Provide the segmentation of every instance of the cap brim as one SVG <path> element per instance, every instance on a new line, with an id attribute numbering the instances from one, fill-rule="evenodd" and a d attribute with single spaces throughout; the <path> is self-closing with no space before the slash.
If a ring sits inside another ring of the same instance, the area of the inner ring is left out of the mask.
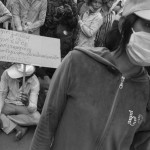
<path id="1" fill-rule="evenodd" d="M 18 71 L 16 67 L 17 66 L 12 65 L 14 66 L 11 66 L 11 67 L 7 69 L 7 72 L 10 77 L 15 79 L 18 78 L 23 77 L 23 73 L 19 72 Z"/>
<path id="2" fill-rule="evenodd" d="M 149 20 L 150 22 L 150 10 L 140 10 L 142 11 L 138 11 L 134 12 L 135 14 L 141 18 L 146 19 L 144 20 Z"/>

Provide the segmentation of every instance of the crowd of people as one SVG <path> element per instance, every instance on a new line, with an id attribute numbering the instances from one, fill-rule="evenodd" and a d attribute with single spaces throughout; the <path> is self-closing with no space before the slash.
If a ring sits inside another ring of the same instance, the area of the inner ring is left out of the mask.
<path id="1" fill-rule="evenodd" d="M 113 22 L 121 12 L 124 4 L 124 0 L 100 0 L 94 2 L 90 0 L 77 0 L 79 1 L 71 0 L 43 0 L 39 1 L 35 0 L 1 0 L 1 14 L 1 18 L 0 22 L 1 24 L 1 28 L 38 35 L 43 36 L 55 38 L 59 38 L 61 42 L 61 57 L 64 58 L 68 53 L 70 51 L 76 46 L 86 46 L 90 47 L 101 46 L 105 45 L 104 43 L 106 34 L 111 27 Z"/>
<path id="2" fill-rule="evenodd" d="M 149 100 L 150 86 L 149 88 L 150 42 L 150 0 L 115 0 L 8 0 L 3 0 L 0 4 L 0 27 L 7 30 L 11 30 L 39 36 L 43 36 L 60 39 L 60 47 L 62 62 L 57 69 L 52 68 L 36 67 L 31 65 L 27 65 L 12 63 L 0 62 L 1 77 L 0 88 L 0 127 L 7 135 L 13 131 L 16 132 L 15 136 L 18 141 L 22 138 L 28 130 L 28 126 L 37 125 L 37 126 L 30 149 L 33 150 L 91 150 L 95 149 L 112 150 L 142 150 L 146 150 L 150 149 L 150 132 L 150 116 L 149 112 L 150 108 Z M 140 141 L 141 134 L 143 139 Z M 25 75 L 25 82 L 23 77 Z"/>

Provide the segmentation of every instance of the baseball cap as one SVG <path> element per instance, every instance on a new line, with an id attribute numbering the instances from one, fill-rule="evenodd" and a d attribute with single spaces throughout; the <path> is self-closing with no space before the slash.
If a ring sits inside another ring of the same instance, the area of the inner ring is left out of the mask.
<path id="1" fill-rule="evenodd" d="M 125 16 L 127 16 L 134 13 L 135 14 L 140 17 L 146 20 L 150 20 L 150 0 L 126 0 L 123 10 L 123 11 L 122 15 Z"/>
<path id="2" fill-rule="evenodd" d="M 117 5 L 120 1 L 121 0 L 116 0 L 118 1 L 115 1 L 110 9 L 111 10 L 113 10 Z"/>
<path id="3" fill-rule="evenodd" d="M 12 78 L 14 79 L 23 77 L 24 65 L 22 64 L 15 64 L 13 65 L 9 68 L 7 70 L 8 75 Z M 26 65 L 25 76 L 29 76 L 33 74 L 35 70 L 35 67 L 31 65 Z"/>

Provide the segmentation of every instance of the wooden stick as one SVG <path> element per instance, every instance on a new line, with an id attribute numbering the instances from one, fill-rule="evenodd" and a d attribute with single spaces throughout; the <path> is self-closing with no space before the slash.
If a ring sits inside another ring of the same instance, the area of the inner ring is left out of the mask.
<path id="1" fill-rule="evenodd" d="M 23 64 L 23 75 L 22 88 L 22 92 L 24 92 L 25 80 L 25 76 L 26 68 L 26 64 Z"/>

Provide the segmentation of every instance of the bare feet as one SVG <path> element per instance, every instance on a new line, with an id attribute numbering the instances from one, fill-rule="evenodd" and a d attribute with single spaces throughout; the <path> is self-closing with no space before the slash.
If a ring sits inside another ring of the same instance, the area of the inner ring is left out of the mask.
<path id="1" fill-rule="evenodd" d="M 26 133 L 28 129 L 27 127 L 22 127 L 18 125 L 17 125 L 15 129 L 16 129 L 16 135 L 15 136 L 16 140 L 21 140 Z"/>

